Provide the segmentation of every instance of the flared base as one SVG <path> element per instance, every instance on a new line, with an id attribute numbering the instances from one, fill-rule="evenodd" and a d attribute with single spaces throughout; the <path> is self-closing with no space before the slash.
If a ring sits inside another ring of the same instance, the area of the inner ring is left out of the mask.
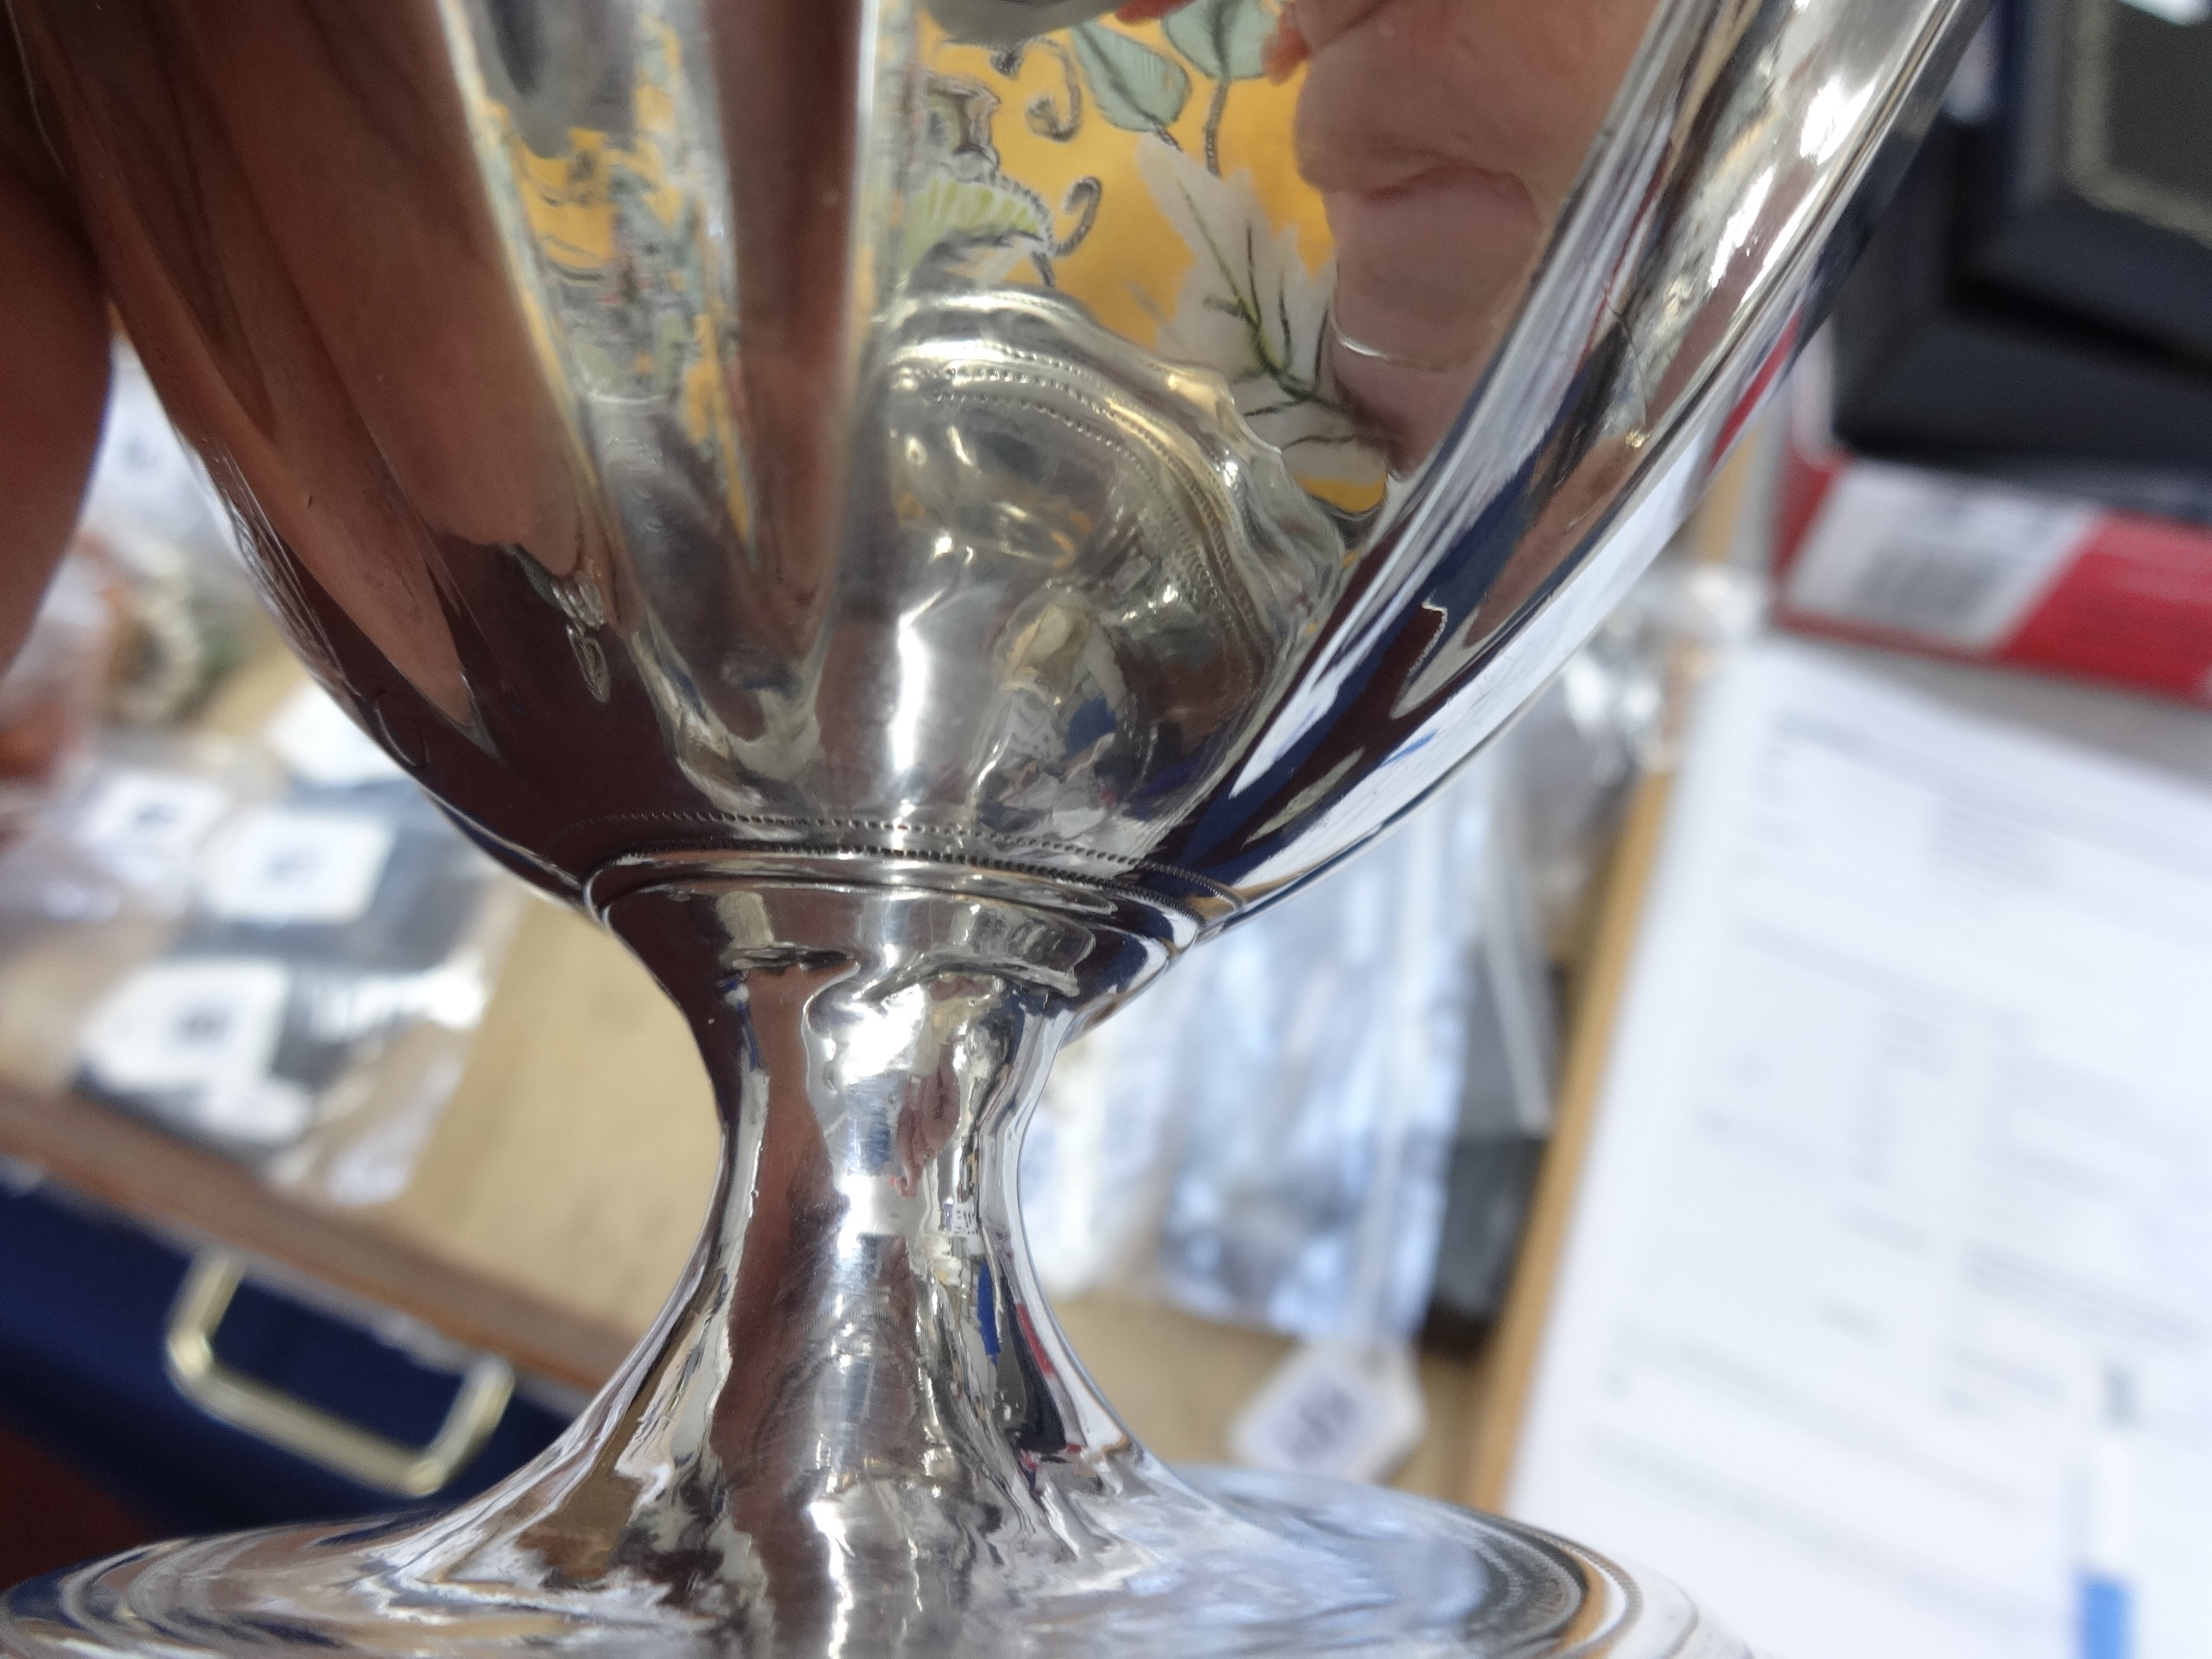
<path id="1" fill-rule="evenodd" d="M 1746 1659 L 1746 1650 L 1670 1584 L 1512 1523 L 1387 1490 L 1241 1471 L 1200 1468 L 1131 1501 L 1125 1517 L 1139 1536 L 1093 1540 L 1060 1590 L 1049 1577 L 1015 1605 L 852 1607 L 848 1621 L 793 1644 L 766 1620 L 732 1618 L 729 1601 L 692 1585 L 519 1586 L 416 1571 L 438 1549 L 440 1522 L 411 1517 L 337 1530 L 297 1528 L 161 1544 L 28 1583 L 0 1601 L 0 1650 L 33 1659 L 106 1656 L 370 1655 L 452 1659 L 531 1650 L 568 1655 L 845 1656 L 1186 1656 L 1389 1655 L 1525 1659 Z"/>

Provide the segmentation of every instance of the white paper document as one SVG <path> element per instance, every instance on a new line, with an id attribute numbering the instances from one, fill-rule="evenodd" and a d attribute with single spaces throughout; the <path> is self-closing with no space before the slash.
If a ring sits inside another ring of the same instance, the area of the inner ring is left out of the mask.
<path id="1" fill-rule="evenodd" d="M 1781 641 L 1753 649 L 1710 692 L 1687 753 L 1621 1011 L 1510 1492 L 1510 1513 L 1668 1573 L 1775 1659 L 2071 1659 L 2083 1563 L 2124 1536 L 2141 1659 L 2212 1655 L 2212 790 L 1957 710 L 1835 655 Z M 2126 1516 L 2085 1516 L 2102 1405 L 2124 1379 L 2136 1449 Z"/>

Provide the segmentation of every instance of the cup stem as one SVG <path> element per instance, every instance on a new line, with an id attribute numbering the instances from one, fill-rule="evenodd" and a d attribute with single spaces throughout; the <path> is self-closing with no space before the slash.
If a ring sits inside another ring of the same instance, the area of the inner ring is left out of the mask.
<path id="1" fill-rule="evenodd" d="M 965 894 L 696 878 L 629 893 L 604 914 L 687 1010 L 707 1060 L 724 1124 L 724 1164 L 705 1230 L 683 1282 L 644 1346 L 546 1460 L 455 1519 L 479 1565 L 489 1540 L 536 1559 L 551 1581 L 604 1591 L 618 1580 L 694 1600 L 702 1574 L 726 1584 L 732 1610 L 771 1608 L 780 1644 L 802 1628 L 849 1644 L 855 1619 L 910 1623 L 976 1603 L 981 1577 L 1021 1582 L 1107 1541 L 1099 1508 L 1147 1491 L 1170 1502 L 1182 1484 L 1135 1443 L 1073 1359 L 1038 1288 L 1024 1241 L 1017 1188 L 1019 1142 L 1054 1054 L 1088 1005 L 1150 975 L 1165 948 L 1058 914 Z M 447 1559 L 440 1577 L 472 1577 L 467 1563 Z"/>

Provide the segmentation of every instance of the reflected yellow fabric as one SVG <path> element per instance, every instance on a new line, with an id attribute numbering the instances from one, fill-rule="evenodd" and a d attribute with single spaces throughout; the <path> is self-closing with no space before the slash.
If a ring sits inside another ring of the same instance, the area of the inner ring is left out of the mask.
<path id="1" fill-rule="evenodd" d="M 732 328 L 727 302 L 714 276 L 721 257 L 706 240 L 709 216 L 700 210 L 684 177 L 689 147 L 697 141 L 679 95 L 684 66 L 680 40 L 665 21 L 642 19 L 632 96 L 632 135 L 627 143 L 591 129 L 569 128 L 566 155 L 539 156 L 524 142 L 509 110 L 493 101 L 483 110 L 506 161 L 532 241 L 552 272 L 591 289 L 642 283 L 681 302 L 626 363 L 602 362 L 594 379 L 633 380 L 674 398 L 686 436 L 715 463 L 732 521 L 742 536 L 751 526 L 742 449 L 725 374 L 721 343 Z M 667 254 L 648 262 L 622 224 L 623 198 L 637 204 L 676 244 Z M 563 330 L 569 353 L 591 354 L 596 348 L 574 330 Z M 543 327 L 543 317 L 532 303 L 532 325 Z"/>
<path id="2" fill-rule="evenodd" d="M 1189 82 L 1180 109 L 1157 135 L 1114 124 L 1079 60 L 1073 31 L 1026 45 L 1007 75 L 1006 54 L 952 41 L 925 16 L 919 21 L 918 57 L 933 75 L 983 91 L 1000 173 L 1036 195 L 1051 220 L 1049 240 L 1063 246 L 1082 229 L 1083 192 L 1096 189 L 1096 217 L 1073 248 L 1048 252 L 1051 283 L 1124 337 L 1173 361 L 1193 362 L 1240 380 L 1233 339 L 1197 349 L 1187 286 L 1200 261 L 1188 221 L 1194 217 L 1242 246 L 1247 226 L 1227 199 L 1195 204 L 1182 228 L 1162 205 L 1162 146 L 1171 145 L 1193 166 L 1210 160 L 1232 199 L 1249 185 L 1264 223 L 1248 227 L 1269 252 L 1289 232 L 1306 302 L 1296 328 L 1304 386 L 1276 397 L 1247 374 L 1239 402 L 1261 438 L 1281 447 L 1286 461 L 1309 492 L 1355 514 L 1378 505 L 1387 480 L 1381 453 L 1361 441 L 1349 412 L 1326 407 L 1316 383 L 1334 244 L 1320 195 L 1297 172 L 1292 132 L 1304 68 L 1278 84 L 1255 74 L 1218 81 L 1177 46 L 1164 22 L 1122 23 L 1109 15 L 1082 27 L 1135 41 L 1182 70 Z M 1036 259 L 1024 258 L 997 273 L 999 281 L 1047 281 Z M 1279 14 L 1271 0 L 1248 0 L 1250 23 L 1270 28 Z M 1279 291 L 1260 297 L 1271 313 Z"/>
<path id="3" fill-rule="evenodd" d="M 1249 72 L 1220 82 L 1178 48 L 1165 23 L 1123 24 L 1108 16 L 1085 26 L 1094 56 L 1101 32 L 1139 44 L 1186 79 L 1178 110 L 1157 132 L 1115 124 L 1073 31 L 1031 42 L 1012 55 L 955 42 L 919 10 L 912 40 L 941 154 L 914 157 L 890 274 L 909 274 L 951 226 L 977 252 L 967 272 L 975 281 L 1053 284 L 1133 344 L 1241 380 L 1239 405 L 1311 493 L 1355 513 L 1375 506 L 1385 485 L 1382 461 L 1327 395 L 1319 366 L 1334 245 L 1319 195 L 1297 173 L 1291 137 L 1303 70 L 1279 85 Z M 751 522 L 729 356 L 733 325 L 689 156 L 708 137 L 701 113 L 687 108 L 679 40 L 663 21 L 641 19 L 630 138 L 574 128 L 563 155 L 539 156 L 523 141 L 510 112 L 494 102 L 483 111 L 540 265 L 533 299 L 560 314 L 561 356 L 576 361 L 586 382 L 652 392 L 674 402 L 688 436 L 714 465 L 740 532 Z M 1194 298 L 1200 241 L 1216 233 L 1247 277 L 1250 247 L 1261 252 L 1244 316 L 1223 323 L 1220 303 Z M 615 311 L 633 308 L 659 321 L 623 335 L 617 362 L 606 356 Z M 1271 0 L 1248 0 L 1247 27 L 1272 27 L 1277 14 Z M 1200 192 L 1176 216 L 1164 204 L 1179 185 Z"/>
<path id="4" fill-rule="evenodd" d="M 1068 107 L 1066 59 L 1032 46 L 1012 79 L 994 73 L 988 49 L 951 42 L 925 18 L 920 54 L 928 68 L 980 82 L 1000 98 L 992 135 L 1005 173 L 1035 191 L 1056 210 L 1079 178 L 1096 177 L 1103 187 L 1097 219 L 1083 245 L 1055 266 L 1057 284 L 1122 337 L 1151 349 L 1163 323 L 1176 309 L 1177 292 L 1194 258 L 1163 216 L 1136 168 L 1139 134 L 1115 126 L 1091 107 L 1073 139 L 1058 143 L 1032 129 L 1027 112 L 1040 99 L 1061 113 Z M 1319 196 L 1297 173 L 1290 138 L 1302 71 L 1279 86 L 1260 78 L 1232 82 L 1219 127 L 1218 150 L 1223 174 L 1248 172 L 1273 226 L 1297 228 L 1300 253 L 1310 270 L 1318 273 L 1334 249 Z M 1200 155 L 1213 83 L 1193 67 L 1190 98 L 1168 131 L 1187 155 Z M 1095 26 L 1127 35 L 1182 62 L 1158 22 L 1124 26 L 1109 16 Z"/>

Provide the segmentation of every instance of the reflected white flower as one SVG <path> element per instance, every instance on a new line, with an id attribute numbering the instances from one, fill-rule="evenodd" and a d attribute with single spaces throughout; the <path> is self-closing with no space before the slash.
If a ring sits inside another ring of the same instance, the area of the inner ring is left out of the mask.
<path id="1" fill-rule="evenodd" d="M 1382 454 L 1337 394 L 1325 349 L 1335 275 L 1333 259 L 1310 271 L 1302 255 L 1296 226 L 1273 229 L 1247 171 L 1218 177 L 1192 156 L 1160 139 L 1146 138 L 1138 145 L 1139 171 L 1158 204 L 1194 256 L 1173 315 L 1163 326 L 1156 347 L 1163 356 L 1212 369 L 1228 382 L 1236 406 L 1257 436 L 1277 449 L 1300 480 L 1380 487 L 1386 470 Z"/>

